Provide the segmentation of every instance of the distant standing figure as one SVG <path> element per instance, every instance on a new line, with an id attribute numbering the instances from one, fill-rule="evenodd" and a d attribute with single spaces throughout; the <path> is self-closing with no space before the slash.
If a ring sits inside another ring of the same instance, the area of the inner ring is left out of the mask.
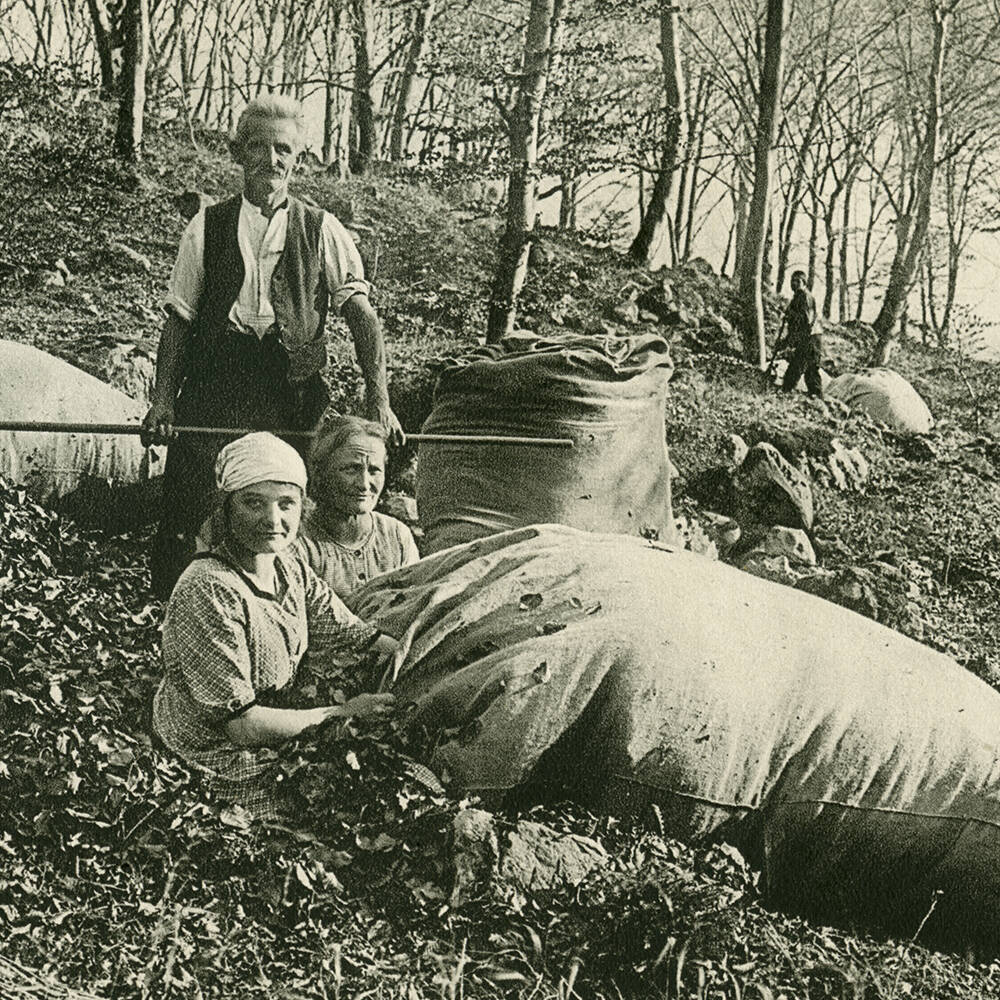
<path id="1" fill-rule="evenodd" d="M 356 417 L 342 416 L 331 419 L 322 429 L 316 440 L 310 457 L 312 505 L 305 517 L 296 544 L 301 555 L 311 568 L 342 599 L 372 578 L 417 561 L 420 555 L 410 529 L 400 521 L 374 509 L 384 488 L 387 434 L 383 425 Z"/>
<path id="2" fill-rule="evenodd" d="M 790 278 L 793 295 L 785 314 L 788 342 L 793 351 L 783 378 L 782 388 L 786 391 L 793 391 L 804 373 L 808 395 L 822 398 L 823 393 L 820 372 L 822 357 L 822 346 L 820 334 L 814 332 L 817 315 L 815 300 L 806 285 L 806 274 L 801 271 L 795 271 Z"/>
<path id="3" fill-rule="evenodd" d="M 240 116 L 231 145 L 232 156 L 243 169 L 243 193 L 198 211 L 183 234 L 166 301 L 167 319 L 159 345 L 152 402 L 143 424 L 143 443 L 170 443 L 165 473 L 163 515 L 151 558 L 152 589 L 165 598 L 195 551 L 195 534 L 211 509 L 214 493 L 214 461 L 226 437 L 174 435 L 174 424 L 260 429 L 312 430 L 319 423 L 329 399 L 321 374 L 326 362 L 325 320 L 329 311 L 342 315 L 351 333 L 366 386 L 367 415 L 385 427 L 389 439 L 400 442 L 403 433 L 389 403 L 384 346 L 380 323 L 371 305 L 362 263 L 350 234 L 334 216 L 289 195 L 287 186 L 304 143 L 302 106 L 287 96 L 269 95 L 252 101 Z"/>

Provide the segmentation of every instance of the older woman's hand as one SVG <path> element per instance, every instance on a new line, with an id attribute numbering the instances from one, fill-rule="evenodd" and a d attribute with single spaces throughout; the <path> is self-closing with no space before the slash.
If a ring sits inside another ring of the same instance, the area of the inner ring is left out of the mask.
<path id="1" fill-rule="evenodd" d="M 343 714 L 348 718 L 359 718 L 376 720 L 390 718 L 395 710 L 396 697 L 389 693 L 365 693 L 350 699 L 343 707 Z"/>

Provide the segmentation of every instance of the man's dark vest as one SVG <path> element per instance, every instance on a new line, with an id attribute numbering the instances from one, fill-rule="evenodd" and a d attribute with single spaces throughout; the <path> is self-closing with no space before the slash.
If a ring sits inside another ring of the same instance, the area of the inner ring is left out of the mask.
<path id="1" fill-rule="evenodd" d="M 272 276 L 270 299 L 276 316 L 273 331 L 288 354 L 290 382 L 302 382 L 323 369 L 327 360 L 324 329 L 328 306 L 328 294 L 320 246 L 323 212 L 289 196 L 286 243 Z M 204 265 L 204 286 L 192 325 L 192 349 L 187 368 L 188 377 L 198 381 L 225 380 L 223 338 L 242 335 L 231 330 L 229 323 L 230 310 L 237 299 L 245 276 L 245 268 L 238 242 L 238 225 L 243 196 L 238 196 L 208 207 L 205 214 Z"/>

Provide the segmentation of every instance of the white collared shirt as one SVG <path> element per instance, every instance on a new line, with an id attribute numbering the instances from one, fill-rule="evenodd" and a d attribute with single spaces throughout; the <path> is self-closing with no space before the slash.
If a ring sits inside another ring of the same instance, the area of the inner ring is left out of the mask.
<path id="1" fill-rule="evenodd" d="M 288 207 L 279 208 L 269 220 L 244 197 L 240 209 L 237 234 L 245 271 L 242 287 L 228 315 L 231 321 L 245 331 L 262 337 L 275 321 L 275 314 L 269 298 L 273 273 L 285 244 L 288 222 Z M 368 295 L 371 287 L 364 278 L 363 265 L 353 240 L 343 225 L 332 214 L 324 212 L 320 236 L 320 253 L 324 263 L 331 310 L 338 313 L 348 299 L 357 294 Z M 164 305 L 189 323 L 193 320 L 204 286 L 204 251 L 205 213 L 203 209 L 189 223 L 182 236 Z"/>

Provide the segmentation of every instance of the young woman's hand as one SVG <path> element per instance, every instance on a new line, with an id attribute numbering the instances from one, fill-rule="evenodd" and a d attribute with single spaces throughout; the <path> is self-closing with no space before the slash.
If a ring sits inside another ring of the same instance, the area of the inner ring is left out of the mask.
<path id="1" fill-rule="evenodd" d="M 399 642 L 390 636 L 381 633 L 371 647 L 371 651 L 374 655 L 377 662 L 383 662 L 395 654 L 399 647 Z"/>
<path id="2" fill-rule="evenodd" d="M 395 696 L 389 693 L 365 693 L 351 699 L 342 707 L 344 717 L 376 720 L 387 719 L 393 715 L 396 701 Z"/>

